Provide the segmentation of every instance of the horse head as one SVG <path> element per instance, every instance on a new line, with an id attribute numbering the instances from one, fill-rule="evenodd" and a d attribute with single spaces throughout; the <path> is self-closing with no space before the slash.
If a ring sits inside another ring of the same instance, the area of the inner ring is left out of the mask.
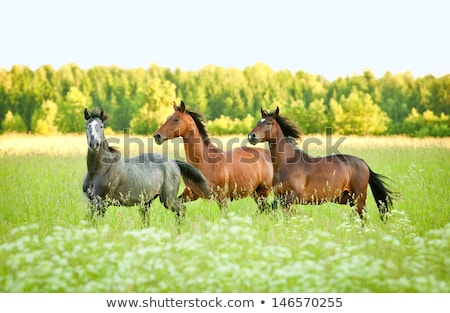
<path id="1" fill-rule="evenodd" d="M 109 118 L 104 112 L 103 108 L 92 110 L 94 111 L 90 112 L 85 108 L 84 113 L 84 117 L 86 121 L 86 134 L 88 145 L 89 151 L 94 152 L 98 152 L 100 148 L 102 143 L 105 139 L 104 134 L 104 122 Z"/>
<path id="2" fill-rule="evenodd" d="M 279 107 L 277 107 L 275 111 L 271 113 L 269 113 L 261 108 L 261 116 L 262 116 L 261 120 L 257 122 L 257 124 L 254 128 L 248 135 L 249 142 L 254 145 L 260 142 L 268 141 L 276 136 L 272 133 L 274 128 L 274 124 L 277 122 L 277 118 L 279 114 Z"/>
<path id="3" fill-rule="evenodd" d="M 172 139 L 176 137 L 182 137 L 193 127 L 192 120 L 190 118 L 183 101 L 182 100 L 179 107 L 175 102 L 173 103 L 174 113 L 168 117 L 166 121 L 153 135 L 155 140 L 158 145 L 160 145 L 165 141 Z"/>

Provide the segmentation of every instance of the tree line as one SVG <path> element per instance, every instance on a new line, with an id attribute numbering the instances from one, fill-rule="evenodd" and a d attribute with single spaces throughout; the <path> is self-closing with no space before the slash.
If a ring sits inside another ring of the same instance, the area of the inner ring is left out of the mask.
<path id="1" fill-rule="evenodd" d="M 405 134 L 411 136 L 450 136 L 450 74 L 438 78 L 431 75 L 416 78 L 409 72 L 394 74 L 388 71 L 379 79 L 369 70 L 365 70 L 362 74 L 342 77 L 329 81 L 322 76 L 299 71 L 293 73 L 288 70 L 273 71 L 268 65 L 257 63 L 242 70 L 209 65 L 197 71 L 172 70 L 154 64 L 146 68 L 125 69 L 115 66 L 96 66 L 83 71 L 75 64 L 66 64 L 56 71 L 51 65 L 44 65 L 33 71 L 29 67 L 16 65 L 9 70 L 0 69 L 0 132 L 26 132 L 42 134 L 84 132 L 83 109 L 98 106 L 104 108 L 112 117 L 107 126 L 117 133 L 129 128 L 132 133 L 150 135 L 171 114 L 173 101 L 183 100 L 189 108 L 205 114 L 210 132 L 215 135 L 247 133 L 259 118 L 259 109 L 272 110 L 279 106 L 283 115 L 289 116 L 307 133 L 324 133 L 327 127 L 340 134 L 372 135 Z"/>

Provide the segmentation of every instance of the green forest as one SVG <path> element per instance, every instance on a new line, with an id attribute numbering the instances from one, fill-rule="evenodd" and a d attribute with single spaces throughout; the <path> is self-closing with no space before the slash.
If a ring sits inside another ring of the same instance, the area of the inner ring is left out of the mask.
<path id="1" fill-rule="evenodd" d="M 208 65 L 197 71 L 172 70 L 153 64 L 146 68 L 125 69 L 115 66 L 97 66 L 84 70 L 73 64 L 67 64 L 56 70 L 50 65 L 44 65 L 33 71 L 29 67 L 17 65 L 8 70 L 0 68 L 0 132 L 21 132 L 41 134 L 66 133 L 80 133 L 84 131 L 83 108 L 103 107 L 111 117 L 107 124 L 111 131 L 120 132 L 127 128 L 134 134 L 151 135 L 173 110 L 172 103 L 183 100 L 187 107 L 204 114 L 208 122 L 208 129 L 212 135 L 246 134 L 260 117 L 260 108 L 272 110 L 279 106 L 282 115 L 290 116 L 306 134 L 322 134 L 329 127 L 337 134 L 375 135 L 404 134 L 410 136 L 450 136 L 450 74 L 439 77 L 429 75 L 415 78 L 410 72 L 395 74 L 388 71 L 378 79 L 370 70 L 329 81 L 322 76 L 299 71 L 294 73 L 288 70 L 273 71 L 267 64 L 257 63 L 242 69 Z"/>

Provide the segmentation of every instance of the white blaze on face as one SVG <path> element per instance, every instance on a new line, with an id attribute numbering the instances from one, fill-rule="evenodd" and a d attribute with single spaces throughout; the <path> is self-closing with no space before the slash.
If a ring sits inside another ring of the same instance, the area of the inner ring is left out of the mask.
<path id="1" fill-rule="evenodd" d="M 87 135 L 88 139 L 89 147 L 94 149 L 99 147 L 101 142 L 101 126 L 102 124 L 97 120 L 93 120 L 88 126 L 87 131 Z"/>
<path id="2" fill-rule="evenodd" d="M 260 120 L 260 123 L 264 123 L 266 120 L 267 119 L 263 118 Z"/>

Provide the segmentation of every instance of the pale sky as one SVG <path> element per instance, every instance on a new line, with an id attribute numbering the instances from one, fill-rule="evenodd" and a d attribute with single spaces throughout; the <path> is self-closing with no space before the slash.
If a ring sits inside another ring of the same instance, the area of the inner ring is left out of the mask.
<path id="1" fill-rule="evenodd" d="M 76 62 L 83 70 L 98 65 L 116 65 L 123 68 L 148 67 L 153 63 L 172 69 L 178 67 L 183 71 L 200 69 L 208 64 L 243 69 L 260 61 L 275 70 L 287 69 L 293 72 L 300 70 L 313 74 L 321 74 L 331 81 L 340 76 L 363 73 L 368 68 L 379 78 L 388 70 L 395 74 L 410 71 L 416 77 L 432 74 L 438 77 L 450 73 L 450 1 L 444 0 L 405 1 L 385 0 L 366 1 L 348 0 L 264 0 L 255 1 L 235 0 L 218 1 L 196 0 L 128 0 L 124 1 L 68 0 L 0 0 L 0 68 L 10 69 L 13 64 L 27 65 L 33 70 L 45 64 L 50 64 L 57 70 L 62 65 Z"/>

